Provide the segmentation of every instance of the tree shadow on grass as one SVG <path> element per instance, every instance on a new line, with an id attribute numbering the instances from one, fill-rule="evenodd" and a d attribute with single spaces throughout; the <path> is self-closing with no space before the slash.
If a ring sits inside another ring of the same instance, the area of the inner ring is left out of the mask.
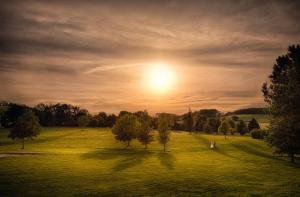
<path id="1" fill-rule="evenodd" d="M 31 139 L 27 139 L 25 142 L 25 147 L 27 143 L 30 144 L 38 144 L 42 143 L 49 142 L 62 139 L 63 138 L 71 135 L 77 132 L 75 131 L 73 132 L 68 132 L 61 135 L 53 136 L 46 137 L 40 138 L 38 136 Z M 20 144 L 22 142 L 19 140 L 6 140 L 4 141 L 0 141 L 0 146 L 12 145 L 16 144 Z"/>
<path id="2" fill-rule="evenodd" d="M 232 144 L 232 146 L 248 154 L 254 155 L 260 157 L 271 159 L 279 159 L 273 156 L 274 155 L 269 154 L 257 149 L 252 147 L 253 146 L 255 146 L 255 144 L 254 144 L 250 146 L 251 145 L 241 144 Z"/>
<path id="3" fill-rule="evenodd" d="M 167 168 L 171 170 L 174 169 L 174 163 L 176 160 L 175 156 L 171 153 L 166 152 L 162 153 L 164 152 L 160 153 L 158 153 L 158 156 L 157 154 L 159 161 L 160 159 L 160 163 Z"/>
<path id="4" fill-rule="evenodd" d="M 235 159 L 239 159 L 240 161 L 240 159 L 236 157 L 229 154 L 227 154 L 229 153 L 225 151 L 221 148 L 217 146 L 214 150 L 215 152 L 227 157 Z"/>
<path id="5" fill-rule="evenodd" d="M 224 156 L 236 159 L 240 159 L 236 157 L 229 154 L 227 153 L 229 152 L 224 151 L 224 148 L 220 148 L 220 147 L 217 143 L 216 148 L 212 149 L 214 151 L 217 153 L 218 153 Z M 207 145 L 207 149 L 210 149 L 210 143 L 211 143 L 208 138 L 206 138 L 202 136 L 200 135 L 202 134 L 196 134 L 193 136 L 201 142 L 201 143 L 205 144 L 206 147 Z"/>
<path id="6" fill-rule="evenodd" d="M 142 163 L 145 159 L 154 154 L 150 151 L 145 149 L 119 149 L 101 148 L 101 149 L 83 154 L 83 158 L 97 159 L 102 160 L 108 160 L 117 159 L 117 160 L 114 166 L 112 168 L 114 172 L 122 171 L 135 166 Z"/>
<path id="7" fill-rule="evenodd" d="M 202 143 L 206 145 L 208 148 L 210 146 L 210 142 L 209 139 L 208 139 L 204 137 L 200 134 L 194 134 L 193 136 Z"/>

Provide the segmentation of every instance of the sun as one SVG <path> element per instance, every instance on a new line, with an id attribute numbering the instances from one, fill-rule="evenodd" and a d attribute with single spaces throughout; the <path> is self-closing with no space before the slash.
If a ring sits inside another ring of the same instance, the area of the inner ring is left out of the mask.
<path id="1" fill-rule="evenodd" d="M 146 72 L 148 88 L 149 86 L 153 93 L 164 93 L 169 91 L 174 87 L 176 78 L 174 70 L 172 69 L 170 65 L 163 63 L 157 63 L 155 64 L 151 64 L 148 68 Z"/>

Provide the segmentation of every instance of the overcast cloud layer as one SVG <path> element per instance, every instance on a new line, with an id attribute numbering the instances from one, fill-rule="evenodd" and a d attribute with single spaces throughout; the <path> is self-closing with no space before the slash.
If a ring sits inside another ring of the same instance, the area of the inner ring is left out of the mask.
<path id="1" fill-rule="evenodd" d="M 300 1 L 196 1 L 192 0 L 164 1 L 145 1 L 141 0 L 131 1 L 102 1 L 0 1 L 0 91 L 0 100 L 24 103 L 30 105 L 34 105 L 40 102 L 66 102 L 86 108 L 93 112 L 99 111 L 116 112 L 123 109 L 132 111 L 146 109 L 151 113 L 166 111 L 176 113 L 184 113 L 189 106 L 194 110 L 202 108 L 216 108 L 226 111 L 244 107 L 263 106 L 263 101 L 260 91 L 261 84 L 266 80 L 277 56 L 284 54 L 288 45 L 300 43 Z M 177 73 L 178 81 L 175 88 L 166 95 L 154 95 L 143 86 L 144 70 L 155 62 L 166 62 Z"/>

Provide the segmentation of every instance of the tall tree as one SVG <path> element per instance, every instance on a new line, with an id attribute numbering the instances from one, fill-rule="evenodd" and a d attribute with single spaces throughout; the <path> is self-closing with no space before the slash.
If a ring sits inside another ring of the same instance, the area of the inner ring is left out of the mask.
<path id="1" fill-rule="evenodd" d="M 266 102 L 268 105 L 271 116 L 272 114 L 272 119 L 269 130 L 268 143 L 275 148 L 277 153 L 287 153 L 291 159 L 291 162 L 295 162 L 295 154 L 300 154 L 300 82 L 300 45 L 293 45 L 288 48 L 288 52 L 286 55 L 280 56 L 276 59 L 276 63 L 274 65 L 272 74 L 269 76 L 270 80 L 270 84 L 264 83 L 262 87 L 262 91 Z"/>
<path id="2" fill-rule="evenodd" d="M 260 129 L 260 125 L 259 124 L 255 118 L 253 118 L 249 121 L 248 126 L 248 130 L 251 131 L 254 129 Z"/>
<path id="3" fill-rule="evenodd" d="M 170 139 L 171 130 L 170 132 L 169 127 L 170 121 L 168 116 L 164 114 L 160 114 L 158 118 L 158 134 L 159 132 L 158 138 L 160 143 L 163 144 L 164 148 L 164 153 L 166 149 L 166 145 Z"/>
<path id="4" fill-rule="evenodd" d="M 22 141 L 22 149 L 24 149 L 24 141 L 27 139 L 31 139 L 39 134 L 40 128 L 39 121 L 37 117 L 32 111 L 25 111 L 17 120 L 16 124 L 15 125 L 11 130 L 10 128 L 10 132 L 8 136 L 8 137 L 14 139 L 21 139 Z"/>
<path id="5" fill-rule="evenodd" d="M 196 112 L 195 115 L 195 119 L 194 123 L 195 131 L 202 131 L 204 130 L 204 126 L 207 120 L 207 117 L 203 115 L 198 112 Z"/>
<path id="6" fill-rule="evenodd" d="M 185 114 L 183 118 L 184 122 L 185 130 L 186 130 L 190 132 L 192 132 L 193 128 L 193 117 L 191 109 L 189 107 L 189 110 L 187 114 Z"/>
<path id="7" fill-rule="evenodd" d="M 218 132 L 223 134 L 225 138 L 225 140 L 230 128 L 229 124 L 226 119 L 222 121 L 221 124 L 218 129 Z"/>
<path id="8" fill-rule="evenodd" d="M 140 113 L 138 117 L 139 123 L 140 121 L 139 128 L 137 134 L 137 138 L 145 147 L 145 149 L 147 149 L 147 145 L 151 142 L 153 141 L 153 135 L 151 125 L 151 118 L 146 111 L 144 113 Z"/>
<path id="9" fill-rule="evenodd" d="M 113 127 L 112 129 L 112 133 L 115 135 L 115 139 L 116 139 L 122 142 L 127 142 L 127 147 L 130 146 L 130 143 L 136 136 L 137 131 L 140 126 L 139 127 L 139 123 L 135 115 L 131 114 L 124 114 L 117 119 L 116 123 Z"/>
<path id="10" fill-rule="evenodd" d="M 247 126 L 243 120 L 239 120 L 236 127 L 237 128 L 237 132 L 241 134 L 239 135 L 243 135 L 249 131 Z"/>

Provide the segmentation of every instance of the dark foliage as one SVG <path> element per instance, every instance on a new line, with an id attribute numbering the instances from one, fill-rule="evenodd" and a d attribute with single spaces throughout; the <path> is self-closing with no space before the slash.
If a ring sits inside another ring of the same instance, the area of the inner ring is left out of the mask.
<path id="1" fill-rule="evenodd" d="M 254 129 L 260 129 L 260 125 L 259 124 L 255 118 L 253 118 L 249 121 L 248 125 L 248 129 L 250 132 Z"/>
<path id="2" fill-rule="evenodd" d="M 183 122 L 185 130 L 191 132 L 193 129 L 193 116 L 190 108 L 189 111 L 189 112 L 183 115 Z"/>
<path id="3" fill-rule="evenodd" d="M 265 100 L 269 107 L 269 111 L 273 118 L 269 130 L 270 133 L 268 137 L 268 141 L 271 146 L 275 147 L 277 153 L 287 153 L 290 157 L 293 163 L 295 155 L 300 153 L 300 89 L 300 45 L 293 45 L 288 48 L 288 53 L 277 58 L 271 75 L 270 76 L 270 84 L 264 83 L 262 89 Z"/>
<path id="4" fill-rule="evenodd" d="M 241 135 L 243 135 L 249 132 L 248 128 L 244 121 L 242 120 L 238 121 L 238 122 L 236 126 L 237 132 Z"/>
<path id="5" fill-rule="evenodd" d="M 30 109 L 30 108 L 24 105 L 17 104 L 15 103 L 1 102 L 0 105 L 1 112 L 0 115 L 1 121 L 0 119 L 2 127 L 10 128 L 15 126 L 18 118 L 19 117 L 26 111 Z"/>
<path id="6" fill-rule="evenodd" d="M 260 129 L 253 129 L 250 133 L 252 137 L 252 138 L 257 139 L 264 139 L 267 135 L 267 134 L 266 130 Z"/>
<path id="7" fill-rule="evenodd" d="M 28 110 L 27 110 L 20 116 L 18 118 L 15 124 L 10 130 L 8 137 L 14 139 L 21 139 L 22 141 L 22 149 L 24 149 L 24 140 L 27 139 L 31 139 L 39 134 L 40 127 L 39 122 L 37 117 L 32 111 Z"/>

